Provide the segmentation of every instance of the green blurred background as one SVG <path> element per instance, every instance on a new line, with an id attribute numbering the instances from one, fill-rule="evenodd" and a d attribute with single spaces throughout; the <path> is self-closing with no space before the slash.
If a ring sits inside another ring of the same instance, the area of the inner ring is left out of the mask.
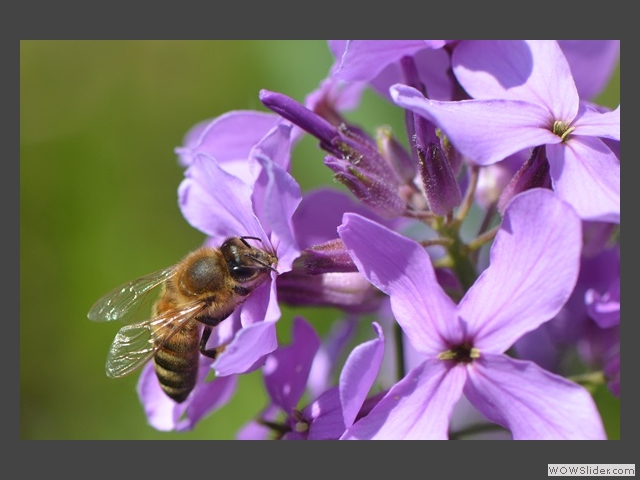
<path id="1" fill-rule="evenodd" d="M 88 321 L 85 315 L 95 300 L 112 287 L 171 264 L 202 243 L 204 235 L 187 224 L 177 205 L 177 189 L 184 174 L 173 152 L 191 126 L 234 109 L 264 109 L 257 98 L 260 88 L 280 91 L 300 101 L 324 79 L 333 60 L 325 41 L 21 41 L 20 48 L 20 430 L 21 439 L 232 439 L 239 428 L 264 405 L 265 396 L 258 374 L 242 376 L 235 396 L 229 404 L 200 423 L 191 433 L 158 432 L 148 425 L 135 391 L 138 374 L 112 381 L 103 374 L 108 347 L 121 324 L 99 324 Z M 294 152 L 293 173 L 305 190 L 333 181 L 314 142 L 306 138 Z M 402 114 L 372 93 L 365 94 L 362 108 L 349 118 L 370 130 L 383 123 L 402 130 Z M 619 403 L 604 392 L 598 392 L 611 438 L 619 438 Z M 292 311 L 285 309 L 283 317 L 283 339 L 294 313 L 303 313 L 321 328 L 338 314 L 328 308 L 317 312 L 310 309 Z M 619 69 L 609 88 L 597 101 L 613 108 L 619 103 Z"/>

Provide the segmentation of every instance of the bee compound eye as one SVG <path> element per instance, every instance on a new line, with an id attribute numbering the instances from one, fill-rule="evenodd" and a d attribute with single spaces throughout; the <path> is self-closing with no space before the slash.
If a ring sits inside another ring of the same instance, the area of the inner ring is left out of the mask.
<path id="1" fill-rule="evenodd" d="M 231 265 L 230 270 L 231 275 L 237 282 L 246 282 L 251 280 L 260 272 L 254 268 L 251 268 L 239 265 Z"/>

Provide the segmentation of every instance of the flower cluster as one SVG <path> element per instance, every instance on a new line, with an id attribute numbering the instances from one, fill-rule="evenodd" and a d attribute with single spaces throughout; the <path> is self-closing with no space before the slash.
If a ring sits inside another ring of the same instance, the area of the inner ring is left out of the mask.
<path id="1" fill-rule="evenodd" d="M 263 376 L 268 401 L 261 412 L 249 412 L 238 439 L 448 439 L 475 435 L 517 439 L 605 439 L 606 434 L 590 389 L 606 384 L 613 396 L 620 396 L 620 107 L 612 110 L 592 102 L 609 80 L 619 60 L 619 41 L 413 41 L 328 41 L 336 61 L 319 87 L 301 103 L 279 92 L 262 90 L 258 97 L 268 111 L 234 111 L 195 126 L 176 150 L 186 175 L 179 189 L 180 208 L 190 224 L 207 235 L 207 245 L 218 246 L 229 236 L 252 236 L 277 257 L 276 272 L 215 329 L 207 345 L 225 349 L 215 360 L 201 356 L 200 380 L 187 399 L 179 405 L 164 395 L 150 365 L 142 373 L 138 391 L 151 426 L 163 430 L 186 430 L 233 398 L 238 376 L 252 372 Z M 343 188 L 328 187 L 302 193 L 290 171 L 294 148 L 305 134 L 316 138 L 326 165 Z M 348 121 L 348 112 L 357 108 L 367 87 L 404 111 L 406 131 L 398 134 L 384 126 L 371 133 Z M 329 306 L 342 313 L 326 336 L 320 337 L 310 321 L 295 317 L 289 343 L 278 342 L 280 306 Z"/>

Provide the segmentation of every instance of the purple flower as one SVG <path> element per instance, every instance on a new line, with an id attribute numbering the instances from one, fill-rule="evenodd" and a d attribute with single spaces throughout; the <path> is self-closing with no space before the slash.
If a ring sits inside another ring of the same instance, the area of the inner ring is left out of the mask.
<path id="1" fill-rule="evenodd" d="M 361 201 L 386 218 L 396 217 L 407 209 L 406 200 L 400 195 L 399 188 L 401 180 L 397 172 L 391 168 L 389 163 L 378 150 L 374 140 L 360 130 L 355 130 L 343 124 L 335 126 L 324 118 L 285 95 L 263 89 L 260 93 L 260 98 L 264 105 L 319 139 L 321 147 L 330 154 L 325 158 L 325 164 L 334 171 L 336 180 L 346 185 Z"/>
<path id="2" fill-rule="evenodd" d="M 301 199 L 300 189 L 297 183 L 281 165 L 287 165 L 290 145 L 289 125 L 278 124 L 270 130 L 247 152 L 248 156 L 242 164 L 236 162 L 232 164 L 231 172 L 225 169 L 229 164 L 220 162 L 209 154 L 197 152 L 185 174 L 185 178 L 179 188 L 180 207 L 185 218 L 196 228 L 208 235 L 206 244 L 218 246 L 229 236 L 253 236 L 261 239 L 262 248 L 275 254 L 278 259 L 277 270 L 279 274 L 289 271 L 299 252 L 293 233 L 291 218 Z M 277 303 L 275 282 L 268 282 L 252 293 L 251 297 L 226 320 L 217 327 L 213 334 L 215 345 L 228 344 L 227 349 L 215 362 L 214 367 L 219 376 L 250 371 L 261 358 L 276 347 L 274 322 L 280 317 L 280 310 Z M 242 330 L 242 335 L 236 335 Z"/>
<path id="3" fill-rule="evenodd" d="M 607 248 L 587 256 L 584 247 L 580 262 L 580 271 L 576 285 L 570 297 L 555 318 L 520 338 L 514 346 L 520 358 L 531 360 L 547 370 L 564 375 L 573 375 L 581 372 L 567 370 L 567 365 L 573 364 L 566 359 L 579 347 L 582 359 L 587 364 L 597 368 L 602 368 L 608 357 L 612 344 L 616 347 L 619 342 L 619 332 L 609 328 L 619 324 L 619 303 L 620 263 L 619 250 L 615 248 Z M 596 313 L 595 302 L 597 292 L 607 292 L 600 297 L 608 300 L 601 316 Z M 608 226 L 600 224 L 600 230 L 609 231 Z M 593 231 L 595 225 L 588 225 Z M 598 319 L 604 323 L 599 324 Z"/>
<path id="4" fill-rule="evenodd" d="M 373 284 L 389 295 L 394 315 L 414 348 L 424 356 L 424 360 L 396 383 L 371 411 L 348 429 L 342 438 L 355 439 L 447 439 L 452 409 L 462 394 L 488 419 L 508 429 L 515 439 L 606 439 L 598 411 L 589 393 L 576 384 L 542 369 L 532 362 L 514 359 L 503 353 L 522 335 L 552 318 L 569 298 L 578 275 L 582 225 L 572 208 L 545 189 L 532 189 L 515 197 L 507 208 L 491 250 L 490 264 L 457 305 L 447 295 L 438 283 L 429 256 L 419 244 L 357 215 L 348 214 L 339 232 L 360 270 Z"/>
<path id="5" fill-rule="evenodd" d="M 614 279 L 603 294 L 592 288 L 585 292 L 585 302 L 589 316 L 602 328 L 609 328 L 620 324 L 620 279 L 619 276 Z"/>
<path id="6" fill-rule="evenodd" d="M 457 46 L 452 57 L 453 68 L 458 81 L 474 99 L 455 102 L 444 102 L 427 99 L 417 89 L 401 84 L 391 86 L 390 93 L 397 104 L 431 120 L 443 130 L 457 149 L 478 165 L 489 165 L 521 150 L 544 145 L 549 163 L 553 189 L 576 209 L 581 218 L 620 223 L 620 162 L 616 155 L 603 139 L 620 142 L 620 107 L 610 112 L 604 112 L 580 101 L 568 63 L 556 41 L 468 41 Z"/>
<path id="7" fill-rule="evenodd" d="M 559 40 L 558 42 L 570 66 L 576 85 L 579 94 L 582 99 L 591 99 L 600 93 L 609 81 L 619 60 L 620 52 L 620 40 Z"/>
<path id="8" fill-rule="evenodd" d="M 234 112 L 207 124 L 196 126 L 186 138 L 188 146 L 177 150 L 184 164 L 189 166 L 179 190 L 179 201 L 182 212 L 191 225 L 208 235 L 205 243 L 218 248 L 228 236 L 250 236 L 260 239 L 261 248 L 275 255 L 279 261 L 271 279 L 251 293 L 247 300 L 213 330 L 206 348 L 225 347 L 214 362 L 202 356 L 199 369 L 200 381 L 185 402 L 177 405 L 161 392 L 150 367 L 144 371 L 139 384 L 139 394 L 150 423 L 158 429 L 191 429 L 200 418 L 226 403 L 235 389 L 235 375 L 252 371 L 261 365 L 265 356 L 277 348 L 275 322 L 281 317 L 277 299 L 275 279 L 277 275 L 289 271 L 299 252 L 292 229 L 292 216 L 302 196 L 298 184 L 287 172 L 290 150 L 290 125 L 284 124 L 276 117 L 252 112 Z M 252 132 L 247 141 L 239 134 L 232 138 L 239 126 L 261 128 L 265 130 L 259 138 Z M 205 384 L 204 379 L 210 367 L 215 368 L 217 379 Z M 227 133 L 226 140 L 218 138 L 214 133 Z"/>
<path id="9" fill-rule="evenodd" d="M 259 422 L 252 422 L 241 431 L 239 439 L 266 439 L 269 427 L 279 432 L 278 438 L 291 440 L 302 439 L 314 440 L 329 439 L 338 439 L 355 420 L 376 378 L 381 364 L 384 351 L 384 340 L 381 328 L 376 323 L 372 324 L 379 338 L 361 344 L 354 348 L 347 359 L 340 375 L 338 386 L 329 388 L 307 406 L 299 410 L 298 405 L 307 387 L 309 376 L 316 359 L 316 355 L 320 348 L 320 341 L 312 327 L 301 318 L 296 318 L 293 326 L 292 343 L 286 347 L 281 347 L 267 358 L 263 371 L 266 388 L 270 398 L 270 403 L 265 409 Z M 278 413 L 285 413 L 285 420 L 277 422 Z M 323 356 L 320 360 L 325 363 Z M 342 340 L 340 335 L 337 340 Z"/>
<path id="10" fill-rule="evenodd" d="M 184 137 L 183 146 L 175 148 L 175 152 L 178 156 L 180 164 L 186 167 L 190 166 L 197 154 L 205 154 L 215 158 L 220 163 L 225 165 L 225 169 L 231 173 L 238 172 L 242 175 L 247 175 L 247 159 L 253 147 L 261 141 L 273 128 L 282 123 L 282 118 L 273 114 L 248 110 L 246 111 L 234 111 L 228 112 L 214 119 L 203 121 L 191 128 Z M 289 155 L 281 155 L 276 159 L 282 162 L 282 167 L 288 169 Z"/>
<path id="11" fill-rule="evenodd" d="M 317 89 L 306 96 L 305 101 L 305 107 L 314 112 L 334 125 L 339 125 L 345 121 L 341 114 L 342 112 L 355 109 L 359 105 L 363 91 L 366 86 L 365 82 L 350 82 L 339 79 L 331 74 L 327 78 L 323 79 Z M 331 68 L 332 73 L 340 64 L 337 60 Z M 342 46 L 330 43 L 330 47 L 343 48 Z"/>
<path id="12" fill-rule="evenodd" d="M 381 95 L 390 100 L 389 87 L 396 83 L 403 83 L 404 77 L 400 62 L 403 57 L 411 57 L 415 61 L 419 77 L 427 87 L 430 97 L 442 100 L 450 100 L 454 98 L 456 86 L 451 77 L 447 73 L 451 66 L 449 53 L 443 48 L 450 41 L 440 40 L 392 40 L 388 41 L 374 40 L 360 40 L 338 41 L 330 41 L 330 47 L 336 59 L 336 64 L 332 71 L 332 75 L 338 79 L 351 82 L 367 82 Z"/>
<path id="13" fill-rule="evenodd" d="M 371 312 L 380 304 L 381 295 L 357 270 L 337 234 L 337 228 L 341 223 L 344 212 L 357 212 L 367 217 L 379 218 L 367 208 L 356 202 L 345 193 L 325 188 L 306 192 L 292 219 L 297 242 L 302 250 L 301 256 L 295 262 L 292 270 L 278 277 L 277 283 L 279 301 L 292 305 L 300 305 L 333 306 L 352 313 Z"/>

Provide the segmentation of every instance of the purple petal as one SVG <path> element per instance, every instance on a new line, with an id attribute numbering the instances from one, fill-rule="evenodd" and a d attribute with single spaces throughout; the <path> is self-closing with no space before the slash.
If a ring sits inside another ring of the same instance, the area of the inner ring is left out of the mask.
<path id="1" fill-rule="evenodd" d="M 318 89 L 307 95 L 305 99 L 305 106 L 309 109 L 315 112 L 321 112 L 327 107 L 338 112 L 353 110 L 358 107 L 363 91 L 366 87 L 366 83 L 362 82 L 348 82 L 342 81 L 333 77 L 330 77 L 323 80 Z"/>
<path id="2" fill-rule="evenodd" d="M 328 40 L 328 45 L 331 52 L 335 59 L 340 60 L 347 46 L 348 40 Z"/>
<path id="3" fill-rule="evenodd" d="M 264 137 L 260 139 L 251 150 L 247 158 L 265 157 L 276 163 L 286 171 L 290 170 L 290 156 L 292 147 L 291 136 L 292 125 L 282 123 L 277 125 L 266 133 Z"/>
<path id="4" fill-rule="evenodd" d="M 161 431 L 168 431 L 175 430 L 180 418 L 186 409 L 186 404 L 179 404 L 171 400 L 162 390 L 158 381 L 152 361 L 143 368 L 137 387 L 139 397 L 144 408 L 149 424 L 154 428 Z"/>
<path id="5" fill-rule="evenodd" d="M 567 343 L 573 343 L 566 341 L 558 331 L 563 325 L 559 325 L 566 323 L 556 316 L 553 320 L 542 325 L 538 328 L 522 336 L 513 346 L 518 358 L 533 361 L 542 368 L 554 372 L 559 371 L 559 362 L 565 352 Z M 572 331 L 579 330 L 577 328 Z"/>
<path id="6" fill-rule="evenodd" d="M 345 431 L 344 423 L 338 388 L 334 387 L 326 391 L 322 395 L 303 410 L 303 415 L 310 422 L 308 436 L 308 440 L 337 440 Z"/>
<path id="7" fill-rule="evenodd" d="M 246 327 L 259 322 L 275 322 L 280 318 L 281 314 L 277 299 L 277 291 L 275 283 L 273 279 L 252 292 L 250 296 L 240 308 L 241 320 L 241 326 Z M 272 273 L 272 277 L 276 274 Z"/>
<path id="8" fill-rule="evenodd" d="M 585 109 L 584 113 L 579 117 L 575 121 L 572 126 L 576 128 L 571 135 L 588 136 L 594 136 L 606 138 L 620 141 L 620 104 L 616 109 L 610 112 L 598 112 Z"/>
<path id="9" fill-rule="evenodd" d="M 233 162 L 239 160 L 245 161 L 248 157 L 252 147 L 259 142 L 266 133 L 282 121 L 281 117 L 271 113 L 252 111 L 231 111 L 220 116 L 215 119 L 199 123 L 186 134 L 183 147 L 175 149 L 180 156 L 181 163 L 186 166 L 191 165 L 195 156 L 199 153 L 203 153 L 215 158 L 222 163 Z"/>
<path id="10" fill-rule="evenodd" d="M 598 410 L 590 394 L 583 387 L 542 369 L 532 362 L 516 360 L 505 355 L 484 355 L 469 368 L 468 381 L 463 391 L 472 404 L 489 419 L 512 431 L 513 439 L 607 439 Z"/>
<path id="11" fill-rule="evenodd" d="M 504 99 L 521 100 L 535 104 L 552 113 L 556 120 L 572 121 L 578 112 L 579 99 L 569 65 L 556 41 L 547 40 L 525 41 L 494 41 L 481 40 L 463 42 L 455 49 L 452 60 L 456 77 L 468 93 L 473 97 L 479 99 Z"/>
<path id="12" fill-rule="evenodd" d="M 611 78 L 620 56 L 620 40 L 559 40 L 558 42 L 570 66 L 581 99 L 592 99 L 604 89 Z"/>
<path id="13" fill-rule="evenodd" d="M 491 250 L 489 267 L 484 271 L 459 304 L 459 317 L 467 323 L 469 332 L 475 336 L 474 345 L 482 351 L 497 353 L 503 352 L 525 333 L 534 329 L 557 314 L 572 292 L 578 276 L 581 246 L 581 222 L 570 206 L 558 199 L 554 193 L 545 189 L 533 189 L 515 196 L 507 208 L 502 223 Z"/>
<path id="14" fill-rule="evenodd" d="M 346 319 L 340 320 L 333 323 L 329 332 L 323 340 L 321 345 L 315 357 L 311 370 L 309 374 L 308 387 L 311 398 L 316 398 L 323 392 L 329 388 L 337 368 L 339 359 L 344 358 L 343 353 L 347 345 L 353 338 L 359 320 L 354 317 L 347 317 Z"/>
<path id="15" fill-rule="evenodd" d="M 420 81 L 426 88 L 429 98 L 437 100 L 453 100 L 459 87 L 450 74 L 451 63 L 449 53 L 443 49 L 424 49 L 415 53 L 413 58 Z M 386 66 L 374 79 L 370 80 L 371 85 L 380 95 L 392 102 L 389 92 L 389 86 L 398 83 L 407 83 L 399 61 Z"/>
<path id="16" fill-rule="evenodd" d="M 324 243 L 337 237 L 337 228 L 341 225 L 343 214 L 347 212 L 353 212 L 380 222 L 382 220 L 369 209 L 358 202 L 344 192 L 327 188 L 320 188 L 306 193 L 293 216 L 293 223 L 297 239 L 301 248 L 306 248 Z"/>
<path id="17" fill-rule="evenodd" d="M 198 382 L 188 398 L 182 403 L 177 403 L 170 399 L 162 390 L 158 381 L 152 362 L 146 365 L 140 377 L 137 389 L 150 425 L 158 430 L 165 431 L 176 430 L 180 431 L 192 429 L 200 420 L 228 403 L 236 388 L 236 376 L 217 378 L 210 382 L 204 382 L 209 370 L 211 359 L 201 356 L 199 360 Z"/>
<path id="18" fill-rule="evenodd" d="M 487 419 L 471 404 L 467 398 L 463 395 L 455 406 L 452 415 L 450 427 L 451 436 L 455 436 L 457 439 L 492 440 L 512 440 L 511 432 L 503 429 L 497 430 L 487 428 Z"/>
<path id="19" fill-rule="evenodd" d="M 216 375 L 220 377 L 235 374 L 248 373 L 261 365 L 264 360 L 264 356 L 274 351 L 278 346 L 275 326 L 275 322 L 260 322 L 243 328 L 238 332 L 233 340 L 219 356 L 212 366 L 216 371 Z"/>
<path id="20" fill-rule="evenodd" d="M 453 408 L 460 397 L 467 376 L 466 369 L 462 367 L 450 367 L 448 363 L 435 359 L 430 359 L 413 369 L 384 396 L 368 415 L 359 420 L 345 432 L 341 439 L 448 439 L 448 428 Z"/>
<path id="21" fill-rule="evenodd" d="M 392 309 L 397 320 L 416 349 L 421 352 L 437 354 L 447 349 L 446 340 L 454 341 L 462 339 L 462 332 L 458 323 L 454 321 L 455 315 L 455 305 L 438 283 L 428 254 L 419 244 L 372 221 L 355 214 L 345 214 L 343 225 L 337 230 L 359 270 L 371 283 L 390 296 Z"/>
<path id="22" fill-rule="evenodd" d="M 282 273 L 290 270 L 294 259 L 298 257 L 300 252 L 293 235 L 292 216 L 302 198 L 300 188 L 295 179 L 280 166 L 263 156 L 258 156 L 257 160 L 261 167 L 260 173 L 256 181 L 252 198 L 253 208 L 263 227 L 276 251 L 278 259 L 278 272 Z"/>
<path id="23" fill-rule="evenodd" d="M 306 321 L 297 316 L 294 320 L 292 331 L 292 340 L 289 346 L 279 348 L 268 357 L 263 368 L 263 373 L 265 385 L 273 403 L 277 405 L 285 412 L 292 412 L 297 406 L 306 388 L 308 378 L 312 363 L 320 345 L 320 340 L 315 331 Z"/>
<path id="24" fill-rule="evenodd" d="M 223 170 L 215 159 L 199 154 L 185 173 L 186 177 L 179 187 L 179 202 L 183 215 L 192 226 L 221 242 L 228 237 L 243 235 L 264 238 L 265 235 L 258 221 L 253 214 L 253 209 L 250 202 L 251 190 L 243 181 Z"/>
<path id="25" fill-rule="evenodd" d="M 344 426 L 351 426 L 362 406 L 378 374 L 381 365 L 385 347 L 384 335 L 380 326 L 374 322 L 373 326 L 378 338 L 361 344 L 355 347 L 347 359 L 341 373 L 339 381 L 340 399 L 342 406 L 344 422 Z"/>
<path id="26" fill-rule="evenodd" d="M 604 293 L 600 294 L 595 288 L 588 289 L 585 293 L 585 303 L 588 315 L 602 328 L 609 328 L 620 324 L 620 278 L 616 278 Z"/>
<path id="27" fill-rule="evenodd" d="M 580 217 L 586 220 L 595 220 L 616 223 L 620 223 L 620 162 L 613 152 L 600 139 L 592 137 L 580 137 L 576 136 L 569 139 L 567 143 L 560 145 L 547 147 L 547 154 L 553 186 L 558 195 L 573 206 Z"/>
<path id="28" fill-rule="evenodd" d="M 237 381 L 237 376 L 234 375 L 225 377 L 219 377 L 209 382 L 202 381 L 201 385 L 194 390 L 187 406 L 186 417 L 177 425 L 176 430 L 180 431 L 193 429 L 198 421 L 222 407 L 226 405 L 236 391 Z M 204 365 L 201 365 L 202 372 L 208 372 Z M 210 360 L 205 359 L 206 365 L 210 364 Z"/>
<path id="29" fill-rule="evenodd" d="M 416 89 L 402 85 L 393 85 L 390 92 L 395 103 L 432 121 L 443 130 L 459 151 L 480 165 L 488 165 L 499 161 L 523 149 L 539 145 L 559 143 L 561 139 L 550 131 L 554 121 L 549 111 L 538 105 L 527 102 L 511 100 L 467 100 L 455 102 L 441 102 L 427 99 Z"/>
<path id="30" fill-rule="evenodd" d="M 439 41 L 409 40 L 405 41 L 357 40 L 350 40 L 347 44 L 339 65 L 334 74 L 337 78 L 352 81 L 367 81 L 376 77 L 386 65 L 400 60 L 403 56 L 412 55 L 425 48 L 441 48 L 445 42 Z"/>

